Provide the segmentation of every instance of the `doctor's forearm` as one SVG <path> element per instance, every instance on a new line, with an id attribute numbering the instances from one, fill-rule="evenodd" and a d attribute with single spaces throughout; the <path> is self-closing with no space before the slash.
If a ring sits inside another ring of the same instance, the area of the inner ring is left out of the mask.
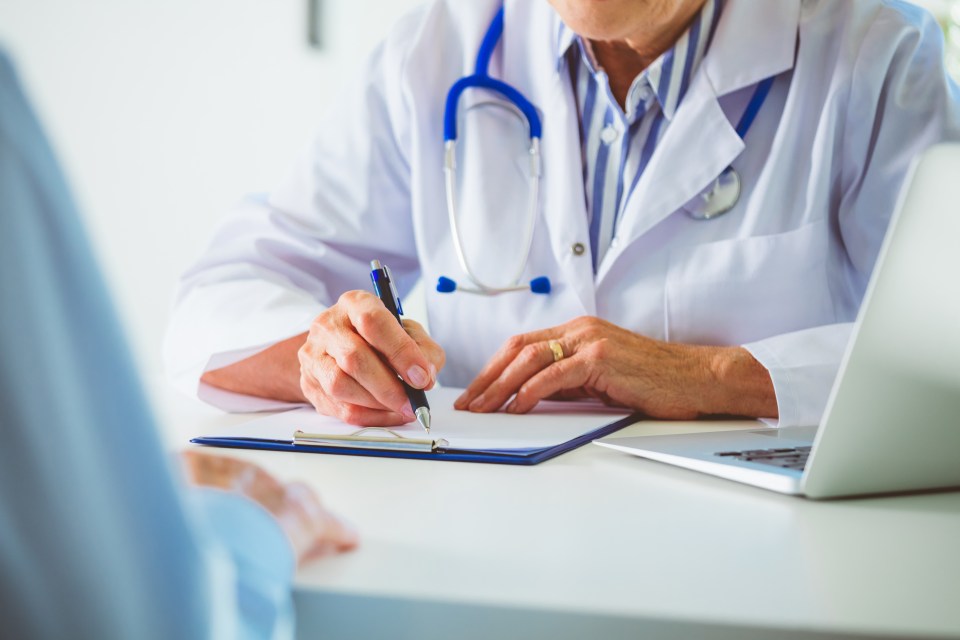
<path id="1" fill-rule="evenodd" d="M 201 378 L 203 382 L 215 387 L 236 393 L 290 402 L 306 402 L 300 383 L 300 366 L 298 358 L 298 351 L 307 338 L 307 334 L 303 333 L 280 342 L 245 359 L 222 368 L 205 372 Z"/>

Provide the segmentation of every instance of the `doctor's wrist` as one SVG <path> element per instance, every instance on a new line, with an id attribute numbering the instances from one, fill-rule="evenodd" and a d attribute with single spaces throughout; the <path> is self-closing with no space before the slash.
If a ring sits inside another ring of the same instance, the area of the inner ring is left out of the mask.
<path id="1" fill-rule="evenodd" d="M 230 392 L 287 402 L 307 402 L 300 385 L 300 364 L 296 353 L 305 341 L 307 334 L 303 333 L 277 343 L 245 359 L 218 369 L 211 370 L 204 373 L 201 378 L 204 383 Z"/>
<path id="2" fill-rule="evenodd" d="M 766 368 L 743 347 L 707 347 L 710 351 L 706 360 L 708 382 L 702 387 L 703 392 L 700 399 L 702 403 L 700 413 L 704 415 L 730 415 L 774 419 L 778 417 L 778 407 L 773 382 Z"/>

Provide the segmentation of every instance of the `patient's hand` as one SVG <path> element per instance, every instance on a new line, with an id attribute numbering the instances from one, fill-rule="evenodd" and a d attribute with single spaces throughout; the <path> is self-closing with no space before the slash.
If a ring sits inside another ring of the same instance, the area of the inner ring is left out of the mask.
<path id="1" fill-rule="evenodd" d="M 303 483 L 282 483 L 255 464 L 229 457 L 186 450 L 181 454 L 188 479 L 194 484 L 236 492 L 253 500 L 262 506 L 274 516 L 292 543 L 296 555 L 300 564 L 323 555 L 350 550 L 357 545 L 357 536 L 353 529 L 342 522 L 324 508 L 315 492 Z"/>

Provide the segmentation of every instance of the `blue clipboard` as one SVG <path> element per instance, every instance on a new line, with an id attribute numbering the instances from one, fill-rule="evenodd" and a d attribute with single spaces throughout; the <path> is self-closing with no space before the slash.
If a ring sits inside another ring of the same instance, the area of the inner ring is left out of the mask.
<path id="1" fill-rule="evenodd" d="M 399 450 L 387 444 L 371 443 L 362 445 L 359 438 L 352 438 L 350 442 L 335 445 L 317 444 L 300 444 L 293 440 L 280 440 L 238 437 L 200 437 L 192 439 L 190 443 L 218 447 L 359 456 L 378 457 L 520 465 L 535 465 L 577 448 L 594 440 L 611 434 L 641 419 L 641 414 L 634 414 L 557 445 L 541 448 L 481 450 L 446 448 L 440 443 L 423 450 Z"/>

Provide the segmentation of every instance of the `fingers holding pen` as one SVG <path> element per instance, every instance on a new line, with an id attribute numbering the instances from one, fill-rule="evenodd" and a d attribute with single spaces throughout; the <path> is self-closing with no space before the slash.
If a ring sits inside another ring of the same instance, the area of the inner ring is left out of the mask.
<path id="1" fill-rule="evenodd" d="M 436 383 L 437 373 L 444 367 L 446 358 L 445 352 L 441 346 L 431 338 L 424 327 L 419 323 L 413 320 L 407 319 L 403 319 L 403 326 L 410 337 L 413 338 L 417 345 L 430 363 L 431 383 L 424 389 L 428 390 L 432 389 Z"/>
<path id="2" fill-rule="evenodd" d="M 351 401 L 373 408 L 384 408 L 400 413 L 409 408 L 409 402 L 396 373 L 392 371 L 379 354 L 357 334 L 352 332 L 341 332 L 333 336 L 327 347 L 327 356 L 333 360 L 332 371 L 326 372 L 329 379 L 327 386 L 330 393 L 336 398 Z"/>
<path id="3" fill-rule="evenodd" d="M 321 414 L 336 416 L 348 423 L 363 426 L 395 426 L 413 421 L 415 417 L 406 392 L 398 377 L 398 373 L 414 388 L 433 388 L 437 372 L 444 364 L 445 354 L 418 323 L 408 320 L 402 326 L 377 296 L 361 290 L 345 293 L 336 303 L 316 317 L 299 353 L 302 392 Z"/>
<path id="4" fill-rule="evenodd" d="M 387 408 L 375 398 L 362 386 L 343 371 L 332 357 L 324 355 L 318 360 L 314 360 L 309 365 L 312 375 L 302 375 L 301 386 L 303 393 L 320 413 L 337 417 L 347 423 L 367 427 L 379 427 L 394 426 L 406 423 L 415 419 L 408 402 L 398 411 Z"/>
<path id="5" fill-rule="evenodd" d="M 340 303 L 347 302 L 345 308 L 351 324 L 359 336 L 384 357 L 390 367 L 414 388 L 423 389 L 431 387 L 435 383 L 436 369 L 420 348 L 417 341 L 405 329 L 375 295 L 361 291 L 350 291 L 340 297 Z"/>

